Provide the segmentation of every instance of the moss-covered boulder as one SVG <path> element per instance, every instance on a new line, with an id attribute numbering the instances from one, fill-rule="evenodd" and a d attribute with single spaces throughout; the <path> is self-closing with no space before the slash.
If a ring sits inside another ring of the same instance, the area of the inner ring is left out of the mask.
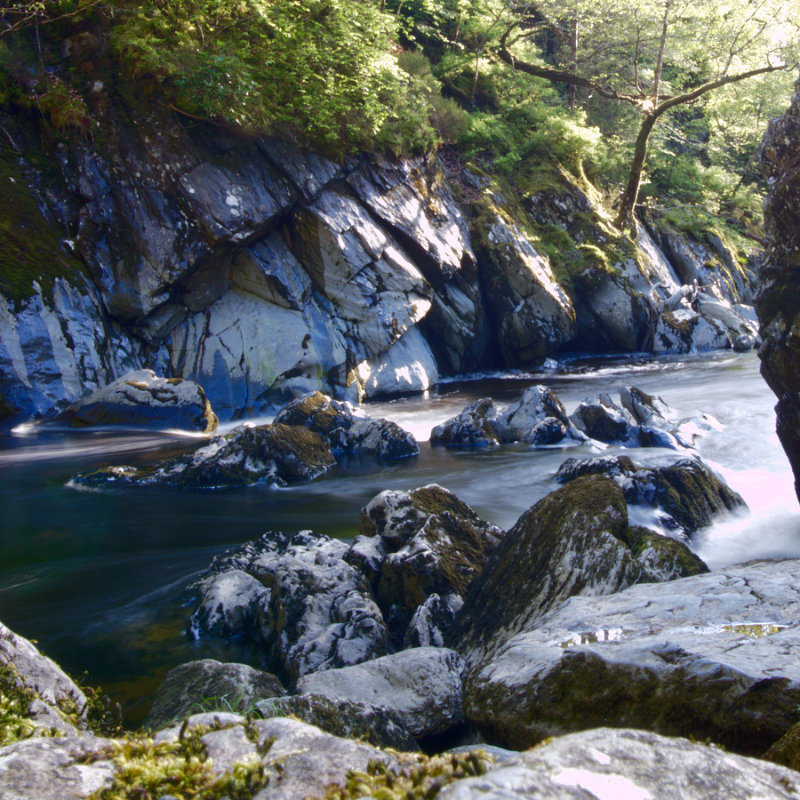
<path id="1" fill-rule="evenodd" d="M 514 634 L 535 627 L 546 614 L 574 595 L 595 596 L 613 593 L 638 582 L 656 581 L 693 573 L 703 568 L 702 562 L 675 557 L 675 550 L 686 550 L 681 543 L 658 551 L 650 547 L 649 533 L 629 526 L 627 505 L 622 489 L 612 480 L 602 475 L 589 475 L 580 478 L 544 498 L 526 512 L 506 534 L 482 573 L 472 584 L 449 637 L 452 646 L 462 653 L 472 666 L 483 663 Z"/>
<path id="2" fill-rule="evenodd" d="M 73 480 L 75 484 L 99 488 L 157 485 L 168 485 L 189 488 L 218 488 L 249 485 L 257 483 L 282 486 L 311 480 L 323 474 L 336 463 L 328 445 L 319 435 L 303 427 L 277 424 L 258 426 L 243 426 L 227 434 L 216 437 L 189 452 L 157 465 L 148 467 L 114 466 L 76 476 Z"/>
<path id="3" fill-rule="evenodd" d="M 140 370 L 125 375 L 108 385 L 88 395 L 59 414 L 54 420 L 74 428 L 104 426 L 129 426 L 153 428 L 174 428 L 211 433 L 216 430 L 218 421 L 202 387 L 193 381 L 176 378 L 160 378 L 151 370 Z"/>
<path id="4" fill-rule="evenodd" d="M 377 537 L 385 554 L 373 577 L 376 597 L 391 628 L 393 639 L 398 645 L 402 642 L 413 614 L 434 593 L 452 608 L 459 605 L 470 584 L 483 569 L 491 553 L 502 539 L 502 530 L 479 518 L 475 511 L 449 491 L 434 483 L 408 492 L 389 490 L 379 493 L 361 512 L 361 536 Z M 441 620 L 447 617 L 440 614 L 437 618 Z"/>

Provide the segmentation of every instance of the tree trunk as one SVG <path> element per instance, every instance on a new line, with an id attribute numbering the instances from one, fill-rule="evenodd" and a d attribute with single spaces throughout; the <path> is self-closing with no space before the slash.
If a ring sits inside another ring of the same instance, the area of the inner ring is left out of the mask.
<path id="1" fill-rule="evenodd" d="M 659 115 L 651 113 L 644 117 L 640 126 L 635 145 L 634 155 L 630 168 L 626 186 L 619 200 L 619 208 L 615 223 L 620 229 L 628 229 L 633 227 L 633 214 L 638 198 L 642 175 L 646 159 L 650 134 Z"/>

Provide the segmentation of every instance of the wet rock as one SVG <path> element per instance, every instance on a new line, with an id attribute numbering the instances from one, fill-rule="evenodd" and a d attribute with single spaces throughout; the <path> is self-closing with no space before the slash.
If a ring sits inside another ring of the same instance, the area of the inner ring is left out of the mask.
<path id="1" fill-rule="evenodd" d="M 796 493 L 800 499 L 800 374 L 797 367 L 800 362 L 800 340 L 797 335 L 800 318 L 800 282 L 798 278 L 798 249 L 800 245 L 800 205 L 800 169 L 795 159 L 800 138 L 800 97 L 796 91 L 791 105 L 784 115 L 770 123 L 762 144 L 759 158 L 762 171 L 768 181 L 769 189 L 764 208 L 765 228 L 768 244 L 765 260 L 761 267 L 755 304 L 764 341 L 759 352 L 762 374 L 776 396 L 777 432 L 794 472 Z"/>
<path id="2" fill-rule="evenodd" d="M 622 487 L 627 504 L 652 508 L 655 512 L 654 525 L 667 530 L 670 534 L 685 537 L 710 524 L 716 515 L 728 512 L 746 511 L 747 507 L 742 497 L 721 480 L 698 458 L 685 458 L 666 465 L 651 467 L 637 467 L 627 456 L 608 457 L 582 460 L 570 458 L 561 465 L 555 477 L 556 482 L 564 484 L 582 475 L 604 474 L 613 479 Z"/>
<path id="3" fill-rule="evenodd" d="M 340 697 L 333 699 L 321 695 L 305 694 L 261 700 L 255 706 L 265 718 L 287 716 L 292 716 L 335 736 L 365 741 L 374 746 L 409 752 L 417 751 L 419 747 L 400 715 L 390 708 L 353 701 Z"/>
<path id="4" fill-rule="evenodd" d="M 282 696 L 286 692 L 276 676 L 239 663 L 223 663 L 210 658 L 181 664 L 168 672 L 155 694 L 144 724 L 152 729 L 157 729 L 194 714 L 210 710 L 215 707 L 241 713 L 254 710 L 256 701 L 261 698 Z"/>
<path id="5" fill-rule="evenodd" d="M 421 647 L 406 650 L 350 667 L 328 670 L 303 677 L 297 684 L 298 694 L 315 694 L 327 697 L 335 702 L 340 699 L 366 703 L 394 710 L 414 736 L 421 738 L 441 733 L 463 722 L 461 681 L 464 664 L 454 651 L 439 648 Z"/>
<path id="6" fill-rule="evenodd" d="M 388 459 L 403 458 L 418 455 L 419 448 L 413 436 L 391 421 L 369 417 L 361 410 L 346 401 L 334 400 L 320 392 L 314 392 L 291 402 L 276 414 L 275 423 L 296 426 L 303 426 L 318 434 L 327 441 L 335 456 L 372 456 Z"/>
<path id="7" fill-rule="evenodd" d="M 665 310 L 659 317 L 654 339 L 654 352 L 694 352 L 729 348 L 731 344 L 727 329 L 718 319 L 702 317 L 690 308 L 679 308 L 675 310 Z"/>
<path id="8" fill-rule="evenodd" d="M 130 425 L 140 427 L 175 428 L 212 433 L 217 427 L 217 419 L 201 386 L 192 381 L 176 378 L 160 378 L 151 370 L 140 370 L 125 375 L 108 385 L 92 393 L 66 409 L 56 417 L 56 421 L 75 427 Z"/>
<path id="9" fill-rule="evenodd" d="M 129 486 L 165 485 L 209 489 L 256 484 L 283 486 L 311 480 L 321 475 L 336 463 L 326 442 L 314 432 L 303 427 L 277 424 L 258 426 L 243 426 L 227 434 L 213 438 L 207 443 L 186 454 L 152 467 L 114 466 L 79 475 L 72 479 L 75 484 L 95 488 Z"/>
<path id="10" fill-rule="evenodd" d="M 639 730 L 603 728 L 556 738 L 542 746 L 496 764 L 484 776 L 464 779 L 444 788 L 438 796 L 442 800 L 483 800 L 489 798 L 514 798 L 518 800 L 578 800 L 584 798 L 657 798 L 664 800 L 746 800 L 757 797 L 767 800 L 786 800 L 800 792 L 800 776 L 795 772 L 755 759 L 727 753 L 717 748 L 679 738 L 668 738 Z"/>
<path id="11" fill-rule="evenodd" d="M 572 425 L 561 402 L 552 390 L 542 385 L 537 385 L 527 389 L 520 400 L 513 404 L 498 418 L 497 425 L 501 433 L 502 440 L 506 442 L 525 442 L 540 446 L 558 443 L 568 436 L 582 442 L 584 438 Z"/>
<path id="12" fill-rule="evenodd" d="M 456 449 L 465 449 L 480 448 L 501 444 L 501 435 L 497 425 L 497 411 L 491 398 L 482 398 L 466 407 L 456 416 L 433 428 L 430 439 L 431 445 L 440 445 Z"/>
<path id="13" fill-rule="evenodd" d="M 310 672 L 355 664 L 388 653 L 388 636 L 384 621 L 363 575 L 343 559 L 348 547 L 344 542 L 308 531 L 293 534 L 272 532 L 212 561 L 209 571 L 190 587 L 191 593 L 210 592 L 217 581 L 227 581 L 229 570 L 237 570 L 251 576 L 261 587 L 255 586 L 247 608 L 256 608 L 260 624 L 257 638 L 269 651 L 271 669 L 291 682 Z M 204 635 L 214 632 L 203 628 L 204 607 L 201 603 L 192 616 L 193 629 Z M 227 630 L 235 630 L 227 618 L 224 623 Z M 249 625 L 241 633 L 252 635 Z"/>
<path id="14" fill-rule="evenodd" d="M 270 591 L 261 582 L 243 570 L 237 569 L 225 569 L 197 581 L 192 588 L 199 604 L 193 613 L 191 629 L 194 636 L 206 635 L 231 639 L 256 635 L 259 629 L 263 609 L 269 605 Z"/>
<path id="15" fill-rule="evenodd" d="M 388 490 L 380 493 L 362 510 L 361 529 L 362 534 L 379 538 L 386 553 L 380 565 L 374 584 L 377 599 L 387 620 L 391 619 L 392 636 L 399 645 L 405 635 L 405 629 L 414 613 L 433 595 L 463 597 L 472 580 L 482 571 L 491 553 L 497 546 L 503 535 L 501 530 L 479 518 L 473 509 L 436 483 L 407 492 Z M 437 616 L 441 624 L 446 618 L 446 614 Z"/>
<path id="16" fill-rule="evenodd" d="M 688 557 L 676 558 L 676 550 L 687 551 L 684 544 L 676 542 L 667 549 L 655 551 L 650 537 L 658 535 L 630 525 L 623 491 L 611 480 L 601 475 L 587 475 L 545 497 L 525 513 L 506 534 L 482 573 L 473 583 L 448 638 L 450 644 L 464 656 L 470 666 L 485 663 L 513 634 L 531 629 L 547 614 L 573 595 L 599 596 L 616 592 L 635 583 L 675 578 L 702 569 L 702 562 Z"/>
<path id="17" fill-rule="evenodd" d="M 639 585 L 606 597 L 574 597 L 525 632 L 512 636 L 483 666 L 472 673 L 465 685 L 465 713 L 491 742 L 516 748 L 529 747 L 547 736 L 604 725 L 641 728 L 668 735 L 679 735 L 713 741 L 742 754 L 761 754 L 795 724 L 800 687 L 800 671 L 793 653 L 800 642 L 798 581 L 800 560 L 752 563 L 660 584 Z"/>

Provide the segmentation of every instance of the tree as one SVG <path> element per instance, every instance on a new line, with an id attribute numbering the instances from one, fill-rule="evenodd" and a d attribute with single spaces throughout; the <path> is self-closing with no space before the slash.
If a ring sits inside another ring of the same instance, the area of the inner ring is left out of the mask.
<path id="1" fill-rule="evenodd" d="M 498 57 L 517 70 L 569 87 L 571 99 L 577 90 L 633 106 L 641 117 L 624 189 L 618 201 L 616 224 L 622 228 L 632 226 L 651 135 L 657 122 L 666 112 L 693 103 L 721 87 L 787 68 L 797 36 L 790 5 L 782 0 L 750 0 L 736 3 L 713 0 L 689 3 L 685 0 L 638 0 L 633 6 L 613 0 L 575 0 L 568 6 L 546 0 L 520 8 L 500 39 Z M 555 40 L 568 43 L 563 56 L 558 47 L 549 64 L 538 58 L 533 42 L 545 31 L 555 32 Z"/>

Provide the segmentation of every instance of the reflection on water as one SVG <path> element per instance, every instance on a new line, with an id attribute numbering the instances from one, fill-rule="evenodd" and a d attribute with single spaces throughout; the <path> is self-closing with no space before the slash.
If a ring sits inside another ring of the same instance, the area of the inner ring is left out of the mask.
<path id="1" fill-rule="evenodd" d="M 760 378 L 755 355 L 724 354 L 699 358 L 574 360 L 538 373 L 495 374 L 446 383 L 426 395 L 366 405 L 367 414 L 392 418 L 423 442 L 420 457 L 387 465 L 351 463 L 310 484 L 279 490 L 256 487 L 221 491 L 170 490 L 153 487 L 88 493 L 68 489 L 66 483 L 75 473 L 111 463 L 140 464 L 170 456 L 194 440 L 175 434 L 34 430 L 0 434 L 0 619 L 23 635 L 37 639 L 43 649 L 76 676 L 88 669 L 89 679 L 125 702 L 128 719 L 137 720 L 146 710 L 146 695 L 169 667 L 185 660 L 207 656 L 257 663 L 258 653 L 213 643 L 191 643 L 182 635 L 187 611 L 181 607 L 181 590 L 214 554 L 271 530 L 314 529 L 339 538 L 356 535 L 360 508 L 382 489 L 411 489 L 434 481 L 453 491 L 486 519 L 508 529 L 525 510 L 555 487 L 551 478 L 566 457 L 623 452 L 615 448 L 576 446 L 538 450 L 519 444 L 476 452 L 451 452 L 425 444 L 432 428 L 480 397 L 492 396 L 500 406 L 515 401 L 529 384 L 544 383 L 554 389 L 571 412 L 583 398 L 625 383 L 662 396 L 683 418 L 708 411 L 725 425 L 699 442 L 700 452 L 750 504 L 752 513 L 747 518 L 723 521 L 702 534 L 695 547 L 712 568 L 756 557 L 800 555 L 800 518 L 788 465 L 774 434 L 773 397 Z M 626 451 L 642 464 L 677 457 L 673 451 Z"/>

